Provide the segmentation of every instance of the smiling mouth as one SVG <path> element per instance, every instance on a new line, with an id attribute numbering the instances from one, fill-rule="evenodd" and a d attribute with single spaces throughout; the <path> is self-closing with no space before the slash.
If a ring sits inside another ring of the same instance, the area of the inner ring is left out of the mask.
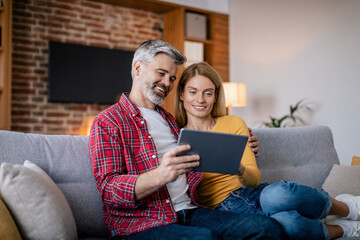
<path id="1" fill-rule="evenodd" d="M 165 90 L 163 88 L 157 87 L 155 88 L 164 93 L 165 93 Z"/>
<path id="2" fill-rule="evenodd" d="M 207 107 L 200 106 L 192 106 L 197 110 L 203 110 Z"/>
<path id="3" fill-rule="evenodd" d="M 153 90 L 155 90 L 155 89 L 159 91 L 154 92 L 156 91 L 153 92 L 158 95 L 162 94 L 163 96 L 160 97 L 165 97 L 167 96 L 169 91 L 168 90 L 165 86 L 160 86 L 156 84 L 153 85 Z"/>

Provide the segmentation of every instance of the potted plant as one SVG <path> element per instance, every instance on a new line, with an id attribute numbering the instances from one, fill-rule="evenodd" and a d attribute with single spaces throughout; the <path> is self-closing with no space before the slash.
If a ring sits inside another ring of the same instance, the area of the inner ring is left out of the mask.
<path id="1" fill-rule="evenodd" d="M 299 112 L 303 111 L 307 111 L 311 112 L 312 108 L 307 105 L 309 104 L 305 103 L 304 104 L 305 99 L 302 99 L 295 104 L 295 106 L 290 105 L 290 113 L 283 116 L 284 117 L 279 118 L 275 118 L 271 116 L 270 117 L 270 121 L 262 123 L 267 127 L 272 128 L 289 127 L 296 126 L 298 123 L 305 124 L 305 122 L 299 115 L 298 117 Z"/>

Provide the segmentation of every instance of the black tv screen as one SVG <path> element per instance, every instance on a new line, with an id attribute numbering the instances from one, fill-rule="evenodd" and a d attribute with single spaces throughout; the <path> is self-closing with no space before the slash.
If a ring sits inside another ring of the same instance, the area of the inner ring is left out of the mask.
<path id="1" fill-rule="evenodd" d="M 130 91 L 132 83 L 131 72 L 131 64 L 134 53 L 133 51 L 126 51 L 64 43 L 55 42 L 49 41 L 49 65 L 48 88 L 48 102 L 88 103 L 105 104 L 112 104 L 116 102 L 117 98 L 121 93 Z"/>

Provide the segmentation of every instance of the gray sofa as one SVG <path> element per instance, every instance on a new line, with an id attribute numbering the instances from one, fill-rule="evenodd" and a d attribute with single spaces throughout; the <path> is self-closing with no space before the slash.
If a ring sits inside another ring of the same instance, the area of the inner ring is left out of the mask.
<path id="1" fill-rule="evenodd" d="M 0 163 L 22 164 L 26 159 L 36 164 L 44 170 L 64 193 L 75 219 L 77 231 L 79 239 L 108 239 L 102 217 L 102 203 L 93 178 L 88 152 L 87 136 L 52 135 L 30 134 L 6 131 L 0 131 Z M 260 156 L 257 160 L 262 174 L 262 180 L 266 182 L 273 182 L 281 180 L 288 180 L 297 181 L 315 187 L 321 187 L 335 163 L 340 164 L 334 147 L 332 133 L 328 127 L 318 126 L 311 127 L 303 127 L 276 129 L 254 129 L 254 134 L 259 137 L 261 146 L 260 151 Z"/>

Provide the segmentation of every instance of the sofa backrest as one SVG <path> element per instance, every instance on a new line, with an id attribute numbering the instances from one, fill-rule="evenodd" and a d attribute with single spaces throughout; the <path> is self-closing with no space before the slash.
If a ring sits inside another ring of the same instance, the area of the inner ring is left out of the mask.
<path id="1" fill-rule="evenodd" d="M 83 136 L 55 135 L 47 135 L 4 131 L 0 131 L 0 163 L 5 162 L 16 164 L 23 164 L 24 160 L 29 160 L 43 169 L 53 180 L 63 192 L 72 210 L 76 222 L 79 237 L 84 236 L 97 236 L 102 237 L 107 236 L 103 220 L 102 211 L 102 203 L 100 195 L 96 187 L 89 158 L 87 143 L 89 137 Z"/>
<path id="2" fill-rule="evenodd" d="M 305 127 L 271 128 L 254 129 L 253 134 L 259 138 L 260 146 L 260 155 L 257 159 L 258 166 L 262 175 L 262 182 L 274 183 L 281 180 L 296 181 L 313 187 L 320 188 L 325 180 L 334 164 L 339 164 L 338 156 L 334 147 L 333 137 L 330 128 L 323 126 L 309 126 Z"/>

